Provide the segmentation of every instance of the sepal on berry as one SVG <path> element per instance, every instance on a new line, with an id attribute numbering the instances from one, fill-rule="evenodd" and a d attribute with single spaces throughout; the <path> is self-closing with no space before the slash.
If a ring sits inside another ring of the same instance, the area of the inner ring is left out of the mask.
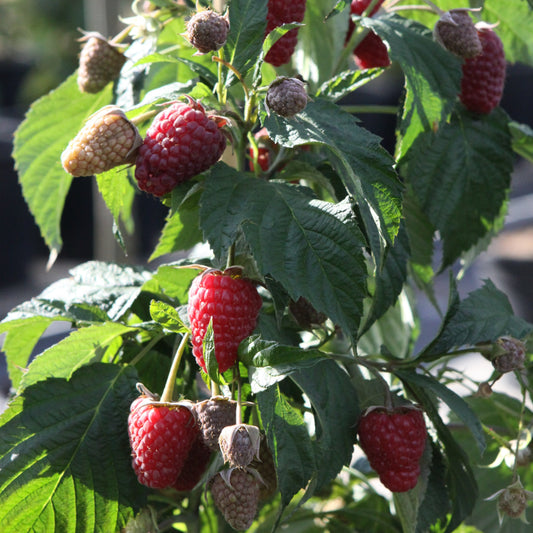
<path id="1" fill-rule="evenodd" d="M 227 426 L 223 429 L 219 437 L 219 445 L 224 461 L 228 463 L 230 467 L 238 467 L 242 468 L 246 467 L 252 462 L 254 458 L 259 459 L 261 436 L 259 428 L 255 426 L 246 424 L 234 424 L 236 425 Z"/>

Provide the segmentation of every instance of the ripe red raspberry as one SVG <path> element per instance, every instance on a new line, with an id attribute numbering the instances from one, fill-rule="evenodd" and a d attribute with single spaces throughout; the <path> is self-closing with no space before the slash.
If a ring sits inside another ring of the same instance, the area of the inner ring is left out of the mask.
<path id="1" fill-rule="evenodd" d="M 138 147 L 142 144 L 142 140 L 135 125 L 129 120 L 120 108 L 110 105 L 103 108 L 93 114 L 63 152 L 61 158 L 63 168 L 74 177 L 89 176 L 107 171 L 117 166 L 134 162 Z"/>
<path id="2" fill-rule="evenodd" d="M 210 483 L 210 489 L 215 505 L 222 513 L 226 521 L 230 526 L 239 531 L 248 529 L 252 524 L 258 509 L 259 497 L 259 481 L 250 473 L 245 470 L 236 469 L 224 472 L 230 475 L 217 474 Z"/>
<path id="3" fill-rule="evenodd" d="M 220 129 L 222 124 L 207 116 L 202 105 L 189 98 L 188 102 L 176 102 L 157 115 L 149 128 L 136 160 L 135 177 L 140 189 L 159 197 L 168 193 L 179 184 L 206 170 L 218 161 L 226 146 L 225 138 Z"/>
<path id="4" fill-rule="evenodd" d="M 237 360 L 237 349 L 240 342 L 251 334 L 255 328 L 258 314 L 261 307 L 262 301 L 254 285 L 248 280 L 242 277 L 242 270 L 237 267 L 227 269 L 223 272 L 216 270 L 207 271 L 194 279 L 189 291 L 188 314 L 191 326 L 192 334 L 193 353 L 199 365 L 206 371 L 202 343 L 211 318 L 214 335 L 215 355 L 221 373 L 233 366 Z"/>
<path id="5" fill-rule="evenodd" d="M 118 77 L 122 68 L 127 58 L 112 44 L 106 40 L 103 36 L 96 32 L 88 32 L 80 39 L 84 44 L 81 51 L 79 59 L 79 66 L 77 80 L 80 91 L 87 93 L 98 93 L 110 82 Z"/>
<path id="6" fill-rule="evenodd" d="M 173 485 L 180 474 L 189 454 L 191 447 L 198 435 L 198 429 L 193 415 L 188 408 L 180 405 L 159 405 L 144 397 L 140 397 L 132 403 L 128 420 L 128 427 L 133 459 L 132 463 L 139 482 L 144 485 L 153 488 L 165 488 Z"/>
<path id="7" fill-rule="evenodd" d="M 473 57 L 482 52 L 482 46 L 476 28 L 468 12 L 468 9 L 452 9 L 442 15 L 435 25 L 433 33 L 435 40 L 452 53 L 463 58 Z"/>
<path id="8" fill-rule="evenodd" d="M 478 34 L 482 47 L 482 52 L 476 56 L 465 60 L 462 67 L 461 91 L 459 97 L 464 106 L 471 111 L 482 114 L 488 114 L 499 105 L 503 93 L 506 71 L 506 65 L 503 44 L 497 34 L 489 27 L 478 25 Z"/>
<path id="9" fill-rule="evenodd" d="M 282 76 L 275 79 L 270 85 L 268 89 L 265 102 L 267 110 L 271 110 L 281 116 L 289 118 L 304 110 L 307 104 L 308 99 L 304 83 L 299 79 Z"/>
<path id="10" fill-rule="evenodd" d="M 386 67 L 390 65 L 390 60 L 386 46 L 379 36 L 371 30 L 354 50 L 354 58 L 357 65 L 362 69 L 382 67 Z"/>
<path id="11" fill-rule="evenodd" d="M 423 453 L 426 440 L 426 428 L 422 412 L 416 408 L 406 407 L 400 407 L 390 410 L 378 407 L 367 410 L 360 419 L 358 430 L 359 444 L 367 456 L 371 466 L 378 474 L 381 482 L 393 492 L 404 492 L 411 489 L 416 485 L 420 471 L 419 461 Z"/>
<path id="12" fill-rule="evenodd" d="M 354 58 L 360 69 L 383 67 L 390 66 L 390 61 L 387 49 L 380 37 L 371 30 L 356 47 L 354 50 Z M 370 4 L 372 0 L 353 0 L 350 7 L 350 14 L 361 15 Z M 352 35 L 355 28 L 355 24 L 350 18 L 348 32 L 345 41 L 346 44 Z M 380 0 L 374 7 L 368 16 L 373 16 L 379 9 L 384 0 Z"/>
<path id="13" fill-rule="evenodd" d="M 245 424 L 234 424 L 236 425 L 226 426 L 222 431 L 219 438 L 219 443 L 224 462 L 228 463 L 231 468 L 246 468 L 254 459 L 259 457 L 261 438 L 260 429 L 256 426 Z"/>
<path id="14" fill-rule="evenodd" d="M 224 427 L 235 424 L 236 416 L 237 402 L 221 396 L 213 396 L 215 397 L 193 404 L 192 408 L 195 414 L 200 430 L 200 435 L 204 443 L 213 451 L 219 451 L 219 437 Z"/>
<path id="15" fill-rule="evenodd" d="M 185 463 L 176 481 L 172 487 L 179 491 L 190 491 L 197 485 L 205 472 L 209 463 L 211 456 L 211 449 L 207 447 L 199 436 L 192 446 Z"/>
<path id="16" fill-rule="evenodd" d="M 229 24 L 227 18 L 210 10 L 197 12 L 188 22 L 186 35 L 188 40 L 199 52 L 203 54 L 220 49 L 225 44 L 229 28 Z"/>
<path id="17" fill-rule="evenodd" d="M 302 22 L 304 18 L 306 6 L 306 0 L 294 0 L 290 1 L 282 0 L 269 0 L 268 5 L 267 24 L 265 36 L 277 27 L 287 23 L 298 22 Z M 298 28 L 294 28 L 282 36 L 270 49 L 265 57 L 265 61 L 275 66 L 279 66 L 289 62 L 291 58 L 297 43 L 298 32 Z"/>

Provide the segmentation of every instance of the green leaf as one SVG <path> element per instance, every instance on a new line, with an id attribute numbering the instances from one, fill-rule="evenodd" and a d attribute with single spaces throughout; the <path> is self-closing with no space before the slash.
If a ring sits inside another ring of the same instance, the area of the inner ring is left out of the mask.
<path id="1" fill-rule="evenodd" d="M 296 300 L 301 296 L 307 298 L 316 309 L 327 314 L 351 336 L 356 333 L 362 309 L 362 300 L 366 292 L 365 280 L 366 270 L 362 253 L 363 239 L 349 203 L 332 204 L 313 199 L 308 190 L 288 185 L 249 178 L 222 164 L 215 166 L 205 181 L 205 189 L 201 201 L 200 216 L 202 229 L 216 255 L 222 258 L 241 228 L 251 248 L 256 262 L 263 275 L 270 274 L 283 285 L 292 298 Z"/>
<path id="2" fill-rule="evenodd" d="M 363 217 L 373 253 L 380 263 L 383 240 L 392 242 L 399 229 L 400 217 L 400 198 L 403 188 L 393 168 L 394 162 L 392 158 L 380 144 L 380 139 L 358 125 L 358 120 L 333 103 L 319 99 L 308 103 L 304 111 L 298 114 L 297 119 L 288 119 L 272 114 L 263 121 L 272 140 L 281 146 L 293 147 L 310 143 L 318 143 L 327 147 L 331 154 L 332 163 L 348 191 L 355 199 Z"/>
<path id="3" fill-rule="evenodd" d="M 492 342 L 501 336 L 508 335 L 519 339 L 523 338 L 533 330 L 533 326 L 514 314 L 512 308 L 506 295 L 497 289 L 490 280 L 486 280 L 484 286 L 472 292 L 463 301 L 459 302 L 455 287 L 451 287 L 450 303 L 440 331 L 436 338 L 423 351 L 420 358 L 424 360 L 429 360 L 457 347 L 471 345 L 481 342 Z"/>
<path id="4" fill-rule="evenodd" d="M 418 136 L 404 162 L 402 173 L 410 183 L 423 211 L 433 226 L 439 231 L 444 242 L 444 254 L 441 267 L 448 266 L 488 232 L 499 216 L 502 206 L 506 199 L 513 167 L 513 158 L 510 135 L 507 127 L 508 115 L 495 109 L 489 116 L 472 118 L 466 111 L 455 113 L 449 122 L 442 125 L 436 133 L 431 132 Z"/>
<path id="5" fill-rule="evenodd" d="M 317 350 L 307 350 L 294 346 L 286 346 L 274 341 L 263 340 L 259 335 L 252 335 L 240 343 L 238 351 L 240 361 L 248 367 L 250 384 L 254 394 L 266 389 L 298 370 L 315 365 L 320 359 L 324 359 L 325 354 Z"/>
<path id="6" fill-rule="evenodd" d="M 195 268 L 188 268 L 185 266 L 161 265 L 152 278 L 143 285 L 142 290 L 166 297 L 172 301 L 175 305 L 187 303 L 188 299 L 188 290 L 193 279 L 199 274 L 199 270 Z"/>
<path id="7" fill-rule="evenodd" d="M 63 170 L 61 163 L 61 154 L 68 144 L 76 135 L 87 118 L 96 111 L 111 102 L 111 90 L 110 86 L 95 95 L 80 92 L 77 86 L 77 77 L 74 73 L 57 88 L 32 104 L 24 120 L 15 132 L 13 155 L 24 197 L 39 228 L 42 236 L 52 255 L 58 254 L 62 246 L 62 240 L 60 232 L 60 223 L 64 203 L 73 178 Z"/>
<path id="8" fill-rule="evenodd" d="M 109 322 L 104 324 L 91 326 L 74 331 L 67 337 L 38 355 L 30 364 L 20 383 L 20 388 L 23 389 L 51 377 L 69 379 L 76 370 L 82 366 L 101 361 L 104 356 L 111 357 L 115 354 L 119 347 L 114 341 L 124 335 L 133 333 L 137 330 L 119 323 Z M 107 352 L 111 348 L 114 353 Z"/>
<path id="9" fill-rule="evenodd" d="M 289 404 L 281 393 L 278 385 L 274 385 L 265 391 L 259 393 L 256 398 L 261 415 L 262 422 L 267 434 L 268 442 L 275 461 L 282 506 L 287 506 L 293 497 L 300 489 L 305 488 L 312 476 L 315 469 L 315 459 L 313 446 L 301 413 Z"/>
<path id="10" fill-rule="evenodd" d="M 60 532 L 73 533 L 101 531 L 114 532 L 124 527 L 127 520 L 145 504 L 145 489 L 138 484 L 132 466 L 127 430 L 127 418 L 131 401 L 136 397 L 135 384 L 137 380 L 133 369 L 106 364 L 95 364 L 79 369 L 70 380 L 52 378 L 27 388 L 22 395 L 14 399 L 0 419 L 0 491 L 1 495 L 0 518 L 3 533 L 18 533 L 25 531 L 39 533 Z"/>
<path id="11" fill-rule="evenodd" d="M 414 372 L 399 371 L 394 374 L 403 381 L 411 384 L 415 384 L 419 387 L 430 391 L 442 400 L 459 419 L 461 419 L 466 426 L 472 433 L 481 455 L 486 447 L 486 443 L 483 429 L 477 416 L 464 399 L 432 377 L 425 375 L 418 374 Z"/>
<path id="12" fill-rule="evenodd" d="M 399 155 L 403 157 L 420 132 L 431 131 L 434 125 L 442 122 L 451 110 L 460 89 L 461 69 L 459 60 L 433 40 L 431 30 L 414 21 L 401 18 L 396 15 L 385 15 L 381 17 L 365 18 L 361 19 L 361 24 L 372 29 L 388 44 L 389 54 L 392 60 L 398 62 L 405 76 L 406 95 L 403 114 L 400 125 L 400 134 Z"/>
<path id="13" fill-rule="evenodd" d="M 499 23 L 495 30 L 503 42 L 506 59 L 509 63 L 521 62 L 529 65 L 533 65 L 533 41 L 530 37 L 531 28 L 533 24 L 533 13 L 531 9 L 523 0 L 507 0 L 504 2 L 500 0 L 485 0 L 483 3 L 482 20 L 491 23 Z"/>
<path id="14" fill-rule="evenodd" d="M 254 68 L 256 62 L 261 54 L 266 27 L 267 8 L 268 0 L 232 0 L 228 5 L 230 30 L 227 37 L 227 41 L 223 49 L 225 60 L 229 63 L 245 78 L 249 71 Z M 226 81 L 227 87 L 237 80 L 229 69 Z"/>
<path id="15" fill-rule="evenodd" d="M 292 61 L 295 70 L 313 87 L 317 87 L 331 78 L 335 73 L 338 66 L 339 58 L 344 47 L 344 42 L 348 29 L 348 16 L 342 16 L 332 17 L 326 20 L 327 16 L 331 9 L 330 2 L 307 2 L 303 26 L 299 29 L 297 45 Z"/>
<path id="16" fill-rule="evenodd" d="M 465 452 L 457 442 L 439 414 L 436 402 L 429 391 L 414 382 L 410 382 L 410 388 L 416 398 L 423 406 L 426 413 L 435 427 L 440 442 L 444 446 L 447 463 L 446 482 L 452 506 L 451 517 L 444 533 L 451 533 L 467 517 L 471 514 L 477 499 L 479 491 L 468 457 Z"/>
<path id="17" fill-rule="evenodd" d="M 128 171 L 122 166 L 97 175 L 96 179 L 99 190 L 105 203 L 112 215 L 119 239 L 121 240 L 120 224 L 123 223 L 128 233 L 132 233 L 134 228 L 133 214 L 132 213 L 135 190 L 128 175 Z"/>
<path id="18" fill-rule="evenodd" d="M 216 383 L 220 384 L 220 376 L 218 363 L 216 357 L 215 342 L 213 326 L 213 318 L 211 318 L 207 327 L 202 343 L 202 351 L 207 373 L 210 379 Z"/>
<path id="19" fill-rule="evenodd" d="M 152 319 L 160 324 L 168 330 L 178 333 L 184 332 L 188 330 L 187 326 L 183 322 L 179 314 L 175 308 L 163 302 L 152 300 L 150 303 L 150 315 Z"/>
<path id="20" fill-rule="evenodd" d="M 512 138 L 512 149 L 518 154 L 533 163 L 533 130 L 528 125 L 519 123 L 512 121 L 508 124 Z"/>
<path id="21" fill-rule="evenodd" d="M 351 382 L 347 373 L 343 370 L 332 360 L 319 361 L 313 367 L 300 370 L 291 374 L 291 378 L 308 397 L 312 405 L 316 428 L 315 454 L 318 470 L 315 490 L 319 490 L 336 477 L 344 465 L 348 465 L 351 461 L 356 435 L 355 429 L 360 416 L 360 412 L 357 392 Z"/>
<path id="22" fill-rule="evenodd" d="M 0 334 L 7 333 L 4 339 L 2 349 L 6 356 L 8 374 L 13 388 L 17 389 L 34 348 L 37 343 L 48 327 L 53 322 L 52 318 L 38 316 L 23 318 L 0 322 Z"/>
<path id="23" fill-rule="evenodd" d="M 99 307 L 107 313 L 111 320 L 117 319 L 127 312 L 141 291 L 141 287 L 151 274 L 143 268 L 98 261 L 89 261 L 70 270 L 70 277 L 62 279 L 52 284 L 39 295 L 39 299 L 63 302 L 68 305 L 79 304 L 88 304 Z"/>
<path id="24" fill-rule="evenodd" d="M 198 199 L 200 194 L 200 190 L 194 189 L 191 193 L 191 187 L 187 184 L 183 184 L 172 191 L 172 204 L 176 206 L 168 214 L 157 245 L 149 260 L 153 260 L 165 254 L 189 249 L 202 240 L 202 235 L 199 225 L 199 214 Z"/>
<path id="25" fill-rule="evenodd" d="M 316 96 L 325 98 L 334 102 L 339 100 L 344 97 L 349 95 L 370 81 L 374 79 L 384 72 L 382 68 L 372 68 L 361 70 L 351 70 L 345 71 L 327 80 L 318 88 Z"/>

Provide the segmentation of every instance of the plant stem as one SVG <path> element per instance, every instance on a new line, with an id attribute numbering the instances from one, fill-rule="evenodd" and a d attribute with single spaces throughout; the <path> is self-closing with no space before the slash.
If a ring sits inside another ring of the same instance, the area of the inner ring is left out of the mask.
<path id="1" fill-rule="evenodd" d="M 374 105 L 351 105 L 347 106 L 341 106 L 343 110 L 349 113 L 361 113 L 392 114 L 396 114 L 398 111 L 398 106 Z"/>
<path id="2" fill-rule="evenodd" d="M 131 360 L 129 364 L 133 366 L 139 362 L 151 349 L 152 347 L 164 337 L 164 333 L 160 333 L 150 341 L 135 357 Z"/>
<path id="3" fill-rule="evenodd" d="M 242 399 L 241 380 L 240 373 L 237 365 L 235 368 L 235 373 L 237 384 L 237 397 L 236 420 L 236 425 L 242 424 Z"/>
<path id="4" fill-rule="evenodd" d="M 211 380 L 210 383 L 210 388 L 212 397 L 215 396 L 219 396 L 220 394 L 220 388 L 218 383 L 213 380 Z"/>
<path id="5" fill-rule="evenodd" d="M 514 455 L 515 459 L 513 469 L 513 483 L 518 479 L 518 474 L 517 470 L 518 466 L 518 460 L 517 462 L 518 455 L 520 448 L 520 439 L 523 427 L 524 418 L 526 402 L 527 394 L 527 389 L 520 376 L 519 371 L 517 371 L 516 374 L 521 386 L 522 398 L 521 406 L 521 410 L 519 420 L 517 436 L 516 441 L 516 446 L 514 451 Z"/>
<path id="6" fill-rule="evenodd" d="M 189 338 L 190 334 L 189 332 L 186 332 L 182 338 L 180 343 L 175 353 L 171 368 L 169 372 L 165 386 L 160 401 L 163 403 L 172 402 L 177 371 L 183 354 L 184 350 Z M 177 344 L 177 337 L 176 342 Z"/>

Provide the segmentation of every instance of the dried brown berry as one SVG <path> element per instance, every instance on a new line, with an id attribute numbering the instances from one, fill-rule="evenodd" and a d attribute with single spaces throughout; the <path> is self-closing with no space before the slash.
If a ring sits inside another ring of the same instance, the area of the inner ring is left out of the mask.
<path id="1" fill-rule="evenodd" d="M 519 340 L 511 337 L 501 337 L 497 340 L 494 350 L 495 352 L 495 356 L 492 360 L 492 364 L 497 371 L 504 373 L 523 368 L 525 359 L 526 349 L 525 344 Z"/>
<path id="2" fill-rule="evenodd" d="M 248 529 L 252 524 L 258 509 L 259 497 L 259 487 L 260 483 L 253 474 L 244 470 L 237 469 L 230 471 L 227 470 L 216 475 L 210 483 L 210 489 L 215 505 L 222 513 L 227 523 L 236 530 L 241 531 Z"/>
<path id="3" fill-rule="evenodd" d="M 226 17 L 209 10 L 197 12 L 188 22 L 186 36 L 188 40 L 199 52 L 203 54 L 220 49 L 225 44 L 229 29 L 229 23 Z"/>
<path id="4" fill-rule="evenodd" d="M 192 406 L 200 429 L 201 436 L 204 442 L 212 451 L 219 451 L 219 436 L 224 427 L 235 424 L 237 402 L 221 396 L 216 396 L 206 400 L 197 403 Z"/>
<path id="5" fill-rule="evenodd" d="M 77 79 L 79 88 L 81 92 L 90 93 L 98 93 L 110 82 L 118 77 L 123 66 L 126 61 L 126 57 L 112 44 L 108 41 L 100 34 L 96 32 L 88 32 L 80 39 L 84 44 L 80 53 L 78 75 Z"/>
<path id="6" fill-rule="evenodd" d="M 260 500 L 263 501 L 270 499 L 276 491 L 277 487 L 277 477 L 273 455 L 269 448 L 265 437 L 263 436 L 260 445 L 259 458 L 254 459 L 250 465 L 250 469 L 254 469 L 259 474 L 261 481 L 259 488 L 260 488 Z"/>
<path id="7" fill-rule="evenodd" d="M 120 165 L 131 163 L 135 161 L 137 150 L 142 143 L 142 139 L 139 134 L 136 127 L 119 107 L 113 106 L 105 106 L 90 117 L 80 131 L 63 152 L 61 156 L 61 161 L 64 169 L 74 177 L 89 176 L 103 172 Z"/>
<path id="8" fill-rule="evenodd" d="M 449 51 L 458 56 L 464 58 L 468 58 L 476 56 L 482 52 L 482 45 L 475 26 L 468 12 L 468 9 L 452 9 L 442 15 L 435 25 L 433 34 L 436 41 Z"/>

